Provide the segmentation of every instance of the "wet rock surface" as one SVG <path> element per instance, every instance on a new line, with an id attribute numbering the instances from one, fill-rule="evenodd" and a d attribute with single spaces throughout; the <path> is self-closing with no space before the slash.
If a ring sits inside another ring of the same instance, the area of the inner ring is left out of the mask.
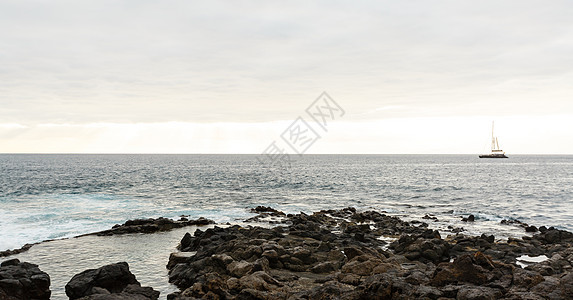
<path id="1" fill-rule="evenodd" d="M 50 277 L 44 272 L 39 269 L 37 265 L 25 262 L 21 262 L 17 259 L 12 259 L 3 262 L 0 266 L 0 299 L 5 300 L 32 299 L 50 299 L 51 292 L 50 289 Z"/>
<path id="2" fill-rule="evenodd" d="M 34 244 L 25 244 L 25 245 L 21 247 L 22 248 L 8 250 L 0 251 L 0 257 L 5 257 L 17 254 L 28 251 Z"/>
<path id="3" fill-rule="evenodd" d="M 161 217 L 156 219 L 151 218 L 147 219 L 141 219 L 129 220 L 120 225 L 118 224 L 112 227 L 111 229 L 99 232 L 87 234 L 92 235 L 106 236 L 122 234 L 141 233 L 151 233 L 171 230 L 176 228 L 180 228 L 188 226 L 204 226 L 216 223 L 214 221 L 201 217 L 195 220 L 189 220 L 185 217 L 181 217 L 181 219 L 176 221 L 168 218 Z"/>
<path id="4" fill-rule="evenodd" d="M 269 207 L 262 206 L 258 206 L 255 208 L 250 209 L 251 213 L 257 213 L 257 215 L 244 221 L 247 222 L 267 222 L 271 224 L 275 224 L 283 222 L 285 220 L 286 214 L 273 208 Z"/>
<path id="5" fill-rule="evenodd" d="M 93 299 L 109 300 L 130 299 L 139 299 L 143 300 L 152 299 L 158 299 L 160 293 L 154 290 L 150 287 L 141 287 L 135 276 L 130 271 L 127 262 L 120 262 L 118 263 L 104 266 L 97 269 L 90 269 L 75 275 L 68 283 L 65 287 L 66 294 L 71 300 L 78 299 L 84 300 Z"/>
<path id="6" fill-rule="evenodd" d="M 170 282 L 174 283 L 181 291 L 168 295 L 168 299 L 573 299 L 573 276 L 571 272 L 573 259 L 573 234 L 554 228 L 544 228 L 531 237 L 496 242 L 494 235 L 468 236 L 460 233 L 444 237 L 437 231 L 428 228 L 428 224 L 418 221 L 407 222 L 375 211 L 358 212 L 353 208 L 322 211 L 309 215 L 302 213 L 291 216 L 263 206 L 252 210 L 263 217 L 249 220 L 263 222 L 265 215 L 284 216 L 280 226 L 269 228 L 254 226 L 232 226 L 225 228 L 217 227 L 186 234 L 179 245 L 180 252 L 171 255 L 168 265 Z M 547 255 L 547 260 L 521 267 L 516 262 L 521 255 Z"/>

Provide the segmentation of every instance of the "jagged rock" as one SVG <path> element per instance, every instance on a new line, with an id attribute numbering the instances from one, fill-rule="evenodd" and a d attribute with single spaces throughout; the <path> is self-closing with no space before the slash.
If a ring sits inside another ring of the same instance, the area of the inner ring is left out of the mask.
<path id="1" fill-rule="evenodd" d="M 421 218 L 424 219 L 438 221 L 438 218 L 433 215 L 429 215 L 427 214 L 423 217 Z"/>
<path id="2" fill-rule="evenodd" d="M 528 290 L 545 280 L 543 276 L 538 273 L 531 271 L 518 268 L 517 267 L 513 273 L 513 282 L 514 286 L 519 287 L 525 290 Z"/>
<path id="3" fill-rule="evenodd" d="M 449 253 L 450 245 L 445 241 L 440 238 L 439 232 L 430 230 L 426 230 L 422 235 L 404 235 L 390 245 L 390 248 L 395 250 L 395 253 L 402 254 L 407 258 L 411 260 L 418 260 L 424 262 L 429 262 L 438 263 L 449 260 Z"/>
<path id="4" fill-rule="evenodd" d="M 573 297 L 573 273 L 569 273 L 559 279 L 559 287 L 561 291 L 562 296 L 565 297 Z"/>
<path id="5" fill-rule="evenodd" d="M 528 232 L 537 232 L 538 230 L 536 226 L 527 226 L 526 228 L 525 226 L 525 231 Z"/>
<path id="6" fill-rule="evenodd" d="M 169 270 L 178 264 L 184 263 L 189 261 L 190 259 L 194 254 L 190 252 L 175 252 L 170 254 L 169 261 L 167 267 Z"/>
<path id="7" fill-rule="evenodd" d="M 257 206 L 256 208 L 251 209 L 251 212 L 254 213 L 269 213 L 282 216 L 285 216 L 286 214 L 282 212 L 277 210 L 270 207 L 261 206 Z"/>
<path id="8" fill-rule="evenodd" d="M 561 230 L 552 227 L 542 232 L 533 236 L 533 238 L 543 243 L 544 244 L 552 244 L 564 242 L 573 242 L 573 233 L 567 231 Z"/>
<path id="9" fill-rule="evenodd" d="M 499 299 L 503 294 L 501 290 L 487 287 L 464 286 L 458 291 L 456 299 L 461 300 L 492 300 Z"/>
<path id="10" fill-rule="evenodd" d="M 50 289 L 50 279 L 49 275 L 39 269 L 37 265 L 25 262 L 21 262 L 17 259 L 12 259 L 3 262 L 0 266 L 0 299 L 4 300 L 33 299 L 50 299 L 51 292 Z"/>
<path id="11" fill-rule="evenodd" d="M 265 291 L 269 290 L 274 286 L 278 287 L 283 285 L 282 284 L 264 271 L 259 271 L 240 278 L 239 281 L 242 289 L 251 289 Z"/>
<path id="12" fill-rule="evenodd" d="M 191 246 L 192 241 L 192 237 L 191 237 L 190 233 L 187 232 L 182 239 L 178 247 L 178 249 L 186 249 Z"/>
<path id="13" fill-rule="evenodd" d="M 408 222 L 373 211 L 361 212 L 348 208 L 340 210 L 327 210 L 309 214 L 287 215 L 283 226 L 271 228 L 231 226 L 226 228 L 216 227 L 185 235 L 180 243 L 183 254 L 172 255 L 168 266 L 170 282 L 175 283 L 182 291 L 169 295 L 168 299 L 321 299 L 454 299 L 557 299 L 566 298 L 571 290 L 571 275 L 573 256 L 571 233 L 553 228 L 543 229 L 533 237 L 511 238 L 506 241 L 496 241 L 493 235 L 470 236 L 458 234 L 442 238 L 439 232 L 428 228 L 428 224 L 417 221 Z M 516 265 L 516 258 L 525 254 L 534 256 L 544 254 L 552 258 L 544 262 L 530 265 L 523 269 Z M 381 248 L 388 245 L 378 237 L 389 236 L 400 237 L 388 246 L 389 251 Z M 254 209 L 264 213 L 267 208 Z"/>
<path id="14" fill-rule="evenodd" d="M 310 269 L 311 272 L 316 273 L 330 273 L 335 271 L 338 270 L 338 265 L 335 263 L 331 261 L 327 261 L 315 265 L 315 266 Z"/>
<path id="15" fill-rule="evenodd" d="M 261 206 L 257 206 L 257 207 L 250 210 L 251 213 L 256 213 L 259 215 L 248 219 L 244 221 L 249 222 L 257 222 L 266 221 L 270 223 L 277 223 L 281 222 L 276 218 L 281 218 L 286 217 L 286 214 L 270 207 Z M 273 217 L 269 219 L 265 219 L 269 217 Z"/>
<path id="16" fill-rule="evenodd" d="M 26 244 L 20 248 L 16 249 L 0 251 L 0 257 L 5 257 L 21 253 L 27 251 L 33 246 L 36 244 Z"/>
<path id="17" fill-rule="evenodd" d="M 65 286 L 66 295 L 72 300 L 79 299 L 158 299 L 160 293 L 149 287 L 141 287 L 140 284 L 129 270 L 129 265 L 125 262 L 119 262 L 119 263 L 107 265 L 97 269 L 90 269 L 75 275 Z"/>
<path id="18" fill-rule="evenodd" d="M 433 286 L 443 286 L 450 283 L 457 283 L 462 282 L 471 283 L 479 285 L 487 282 L 486 270 L 475 263 L 470 255 L 464 255 L 455 259 L 453 263 L 443 263 L 438 266 L 430 282 Z"/>
<path id="19" fill-rule="evenodd" d="M 375 268 L 382 263 L 381 259 L 367 255 L 360 255 L 362 256 L 357 256 L 352 259 L 342 266 L 341 272 L 346 273 L 352 273 L 361 276 L 367 276 L 371 275 L 374 269 Z"/>
<path id="20" fill-rule="evenodd" d="M 227 265 L 227 269 L 230 274 L 234 276 L 239 278 L 249 273 L 253 270 L 254 266 L 253 264 L 243 260 L 238 262 L 237 261 L 233 261 L 233 262 Z"/>
<path id="21" fill-rule="evenodd" d="M 99 232 L 88 234 L 89 235 L 109 236 L 112 235 L 136 233 L 152 233 L 162 231 L 168 231 L 176 228 L 180 228 L 188 226 L 204 226 L 216 223 L 214 221 L 201 217 L 195 220 L 182 219 L 177 221 L 170 219 L 161 217 L 156 219 L 148 218 L 150 219 L 141 219 L 129 220 L 120 226 L 119 224 L 112 227 L 112 229 L 106 230 Z"/>
<path id="22" fill-rule="evenodd" d="M 470 215 L 467 217 L 463 217 L 462 220 L 464 222 L 473 222 L 475 221 L 475 217 L 474 215 Z"/>
<path id="23" fill-rule="evenodd" d="M 229 295 L 226 291 L 228 287 L 227 283 L 216 273 L 207 273 L 199 278 L 191 287 L 182 292 L 178 298 L 187 299 L 186 297 L 198 298 L 215 299 L 225 299 L 229 297 Z"/>
<path id="24" fill-rule="evenodd" d="M 386 274 L 376 274 L 378 275 L 371 276 L 365 279 L 356 290 L 356 295 L 352 298 L 365 299 L 392 299 L 393 291 L 395 284 L 395 280 L 391 277 Z"/>
<path id="25" fill-rule="evenodd" d="M 314 288 L 308 291 L 308 299 L 338 299 L 342 298 L 346 294 L 352 292 L 354 288 L 348 285 L 335 281 L 329 281 L 324 284 Z"/>

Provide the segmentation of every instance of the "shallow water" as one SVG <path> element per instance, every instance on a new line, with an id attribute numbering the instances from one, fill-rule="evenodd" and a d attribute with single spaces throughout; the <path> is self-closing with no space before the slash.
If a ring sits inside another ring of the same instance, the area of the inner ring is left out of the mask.
<path id="1" fill-rule="evenodd" d="M 170 253 L 176 251 L 176 247 L 186 232 L 193 234 L 197 227 L 192 226 L 176 229 L 172 231 L 150 234 L 134 234 L 110 236 L 89 236 L 45 242 L 34 246 L 27 252 L 5 258 L 1 258 L 0 261 L 13 258 L 17 258 L 23 261 L 38 264 L 40 269 L 50 275 L 51 281 L 52 299 L 67 299 L 64 288 L 66 283 L 76 274 L 88 269 L 98 268 L 105 265 L 124 261 L 128 262 L 131 271 L 143 286 L 151 286 L 156 290 L 161 292 L 160 299 L 164 299 L 168 294 L 177 290 L 175 286 L 169 284 L 166 267 Z M 199 227 L 203 230 L 212 226 Z"/>

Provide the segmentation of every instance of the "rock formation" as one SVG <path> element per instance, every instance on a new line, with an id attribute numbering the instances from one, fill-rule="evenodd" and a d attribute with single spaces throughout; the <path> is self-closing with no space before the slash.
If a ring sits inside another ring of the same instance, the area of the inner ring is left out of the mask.
<path id="1" fill-rule="evenodd" d="M 373 211 L 359 212 L 352 208 L 323 211 L 312 214 L 286 215 L 282 226 L 267 228 L 252 226 L 217 227 L 185 235 L 179 246 L 180 252 L 172 254 L 168 264 L 170 279 L 181 291 L 168 295 L 168 299 L 469 299 L 573 299 L 573 276 L 571 272 L 573 257 L 573 234 L 553 228 L 533 236 L 496 242 L 494 235 L 468 236 L 457 234 L 443 238 L 439 232 L 428 228 L 426 222 L 408 222 Z M 518 256 L 526 254 L 531 255 L 544 254 L 552 258 L 522 268 L 516 264 Z M 258 207 L 257 212 L 279 216 L 278 212 Z M 394 238 L 392 243 L 385 242 L 379 237 Z"/>
<path id="2" fill-rule="evenodd" d="M 135 276 L 129 270 L 129 265 L 125 262 L 119 262 L 119 263 L 107 265 L 96 269 L 90 269 L 75 275 L 68 283 L 65 287 L 66 295 L 72 300 L 78 299 L 85 300 L 111 300 L 130 299 L 141 300 L 158 299 L 160 293 L 155 291 L 150 287 L 141 287 Z"/>
<path id="3" fill-rule="evenodd" d="M 3 262 L 0 266 L 0 299 L 5 300 L 36 299 L 40 300 L 45 299 L 50 299 L 51 292 L 50 289 L 50 277 L 44 272 L 39 269 L 37 265 L 25 262 L 21 262 L 17 259 L 12 259 Z"/>

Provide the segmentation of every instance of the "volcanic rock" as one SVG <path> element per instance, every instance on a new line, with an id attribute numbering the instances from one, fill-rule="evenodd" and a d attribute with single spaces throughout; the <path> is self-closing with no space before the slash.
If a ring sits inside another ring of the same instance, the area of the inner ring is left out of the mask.
<path id="1" fill-rule="evenodd" d="M 0 266 L 0 299 L 4 300 L 35 299 L 50 299 L 51 292 L 50 289 L 50 279 L 49 275 L 39 269 L 37 265 L 25 262 L 21 262 L 17 259 L 12 259 L 3 262 Z"/>
<path id="2" fill-rule="evenodd" d="M 190 220 L 183 218 L 177 221 L 167 218 L 160 217 L 156 219 L 148 218 L 150 219 L 141 219 L 129 220 L 121 225 L 114 225 L 111 229 L 89 234 L 88 235 L 108 236 L 113 235 L 137 233 L 152 233 L 162 231 L 168 231 L 176 228 L 180 228 L 188 226 L 204 226 L 216 223 L 214 221 L 201 217 L 195 220 Z"/>
<path id="3" fill-rule="evenodd" d="M 405 222 L 397 218 L 373 211 L 358 212 L 354 207 L 340 210 L 326 210 L 309 214 L 287 215 L 282 226 L 267 228 L 255 226 L 232 226 L 224 228 L 216 227 L 185 235 L 181 241 L 178 253 L 171 255 L 169 263 L 169 278 L 181 291 L 168 295 L 168 299 L 344 299 L 348 300 L 375 299 L 569 299 L 573 288 L 572 266 L 573 250 L 571 233 L 553 228 L 542 230 L 532 237 L 508 238 L 507 242 L 495 239 L 493 235 L 472 236 L 457 234 L 442 238 L 438 231 L 430 229 L 426 223 L 417 221 Z M 524 269 L 516 264 L 517 258 L 523 255 L 537 256 L 544 254 L 551 258 L 543 262 L 533 263 Z M 261 207 L 253 210 L 263 214 L 269 208 Z M 383 240 L 396 239 L 389 245 Z"/>
<path id="4" fill-rule="evenodd" d="M 71 300 L 78 299 L 86 300 L 91 299 L 139 299 L 143 300 L 152 299 L 158 299 L 160 293 L 155 291 L 150 287 L 141 287 L 135 276 L 129 270 L 129 265 L 125 262 L 119 262 L 119 263 L 107 265 L 100 268 L 87 270 L 75 275 L 68 283 L 65 287 L 66 294 Z"/>

